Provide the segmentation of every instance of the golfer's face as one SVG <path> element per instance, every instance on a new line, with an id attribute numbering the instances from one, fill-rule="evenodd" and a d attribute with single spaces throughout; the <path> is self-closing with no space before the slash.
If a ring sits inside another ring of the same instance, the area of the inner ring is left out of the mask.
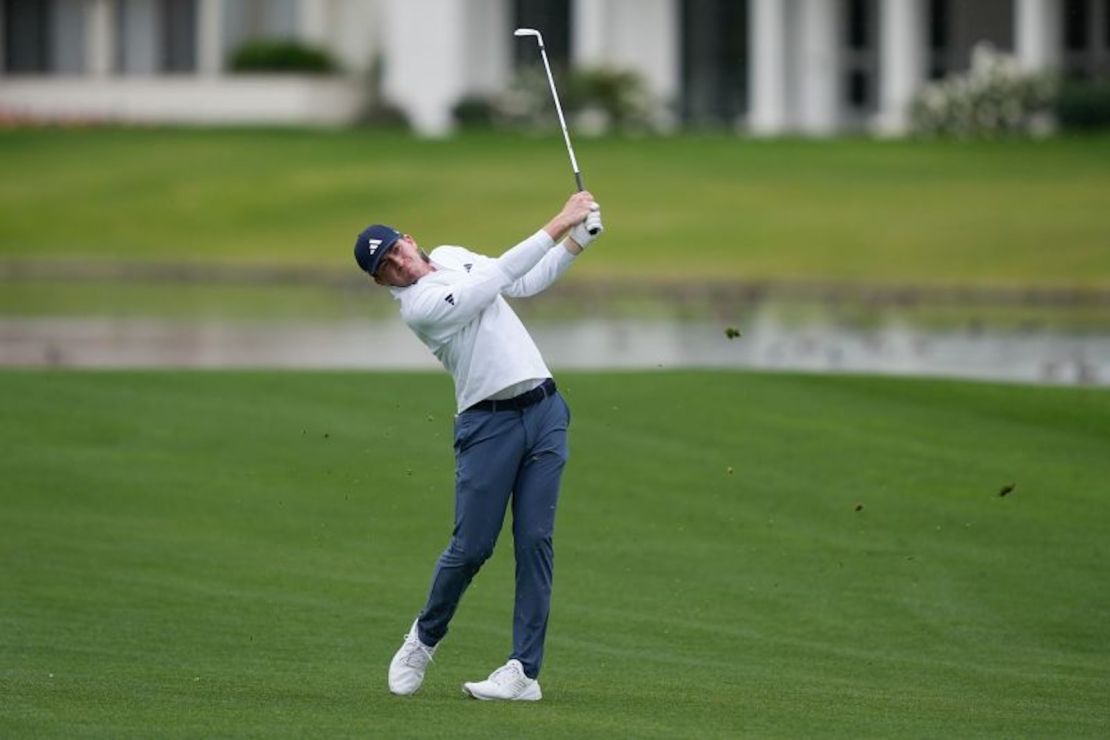
<path id="1" fill-rule="evenodd" d="M 413 283 L 423 274 L 420 269 L 422 263 L 417 244 L 406 234 L 393 245 L 382 259 L 375 279 L 379 284 L 403 287 Z"/>

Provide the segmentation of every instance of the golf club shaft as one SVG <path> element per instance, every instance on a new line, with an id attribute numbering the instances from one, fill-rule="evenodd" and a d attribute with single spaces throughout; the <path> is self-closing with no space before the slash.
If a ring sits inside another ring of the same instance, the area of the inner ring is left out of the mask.
<path id="1" fill-rule="evenodd" d="M 572 166 L 578 190 L 581 191 L 585 190 L 583 181 L 570 139 L 569 134 L 553 77 L 544 46 L 541 41 L 539 45 L 542 59 L 553 97 L 559 122 Z"/>

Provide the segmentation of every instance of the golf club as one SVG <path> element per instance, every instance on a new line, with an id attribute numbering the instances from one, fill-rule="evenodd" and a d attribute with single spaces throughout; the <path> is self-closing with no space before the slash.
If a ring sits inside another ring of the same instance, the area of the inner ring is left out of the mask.
<path id="1" fill-rule="evenodd" d="M 514 36 L 519 37 L 531 36 L 536 38 L 555 105 L 558 118 L 572 167 L 578 190 L 581 191 L 585 190 L 582 176 L 573 150 L 564 116 L 546 53 L 542 35 L 539 30 L 528 28 L 519 28 L 514 31 Z M 587 220 L 587 228 L 590 234 L 596 234 L 602 231 L 600 216 L 594 213 Z"/>

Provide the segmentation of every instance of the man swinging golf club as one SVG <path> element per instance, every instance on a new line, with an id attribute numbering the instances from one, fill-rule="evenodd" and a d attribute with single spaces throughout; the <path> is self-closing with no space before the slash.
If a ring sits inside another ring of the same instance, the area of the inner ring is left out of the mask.
<path id="1" fill-rule="evenodd" d="M 436 564 L 428 599 L 389 666 L 388 683 L 393 694 L 408 695 L 416 692 L 467 586 L 494 549 L 508 504 L 512 503 L 516 572 L 513 647 L 508 662 L 483 681 L 464 684 L 464 691 L 476 699 L 539 700 L 542 694 L 537 679 L 542 663 L 552 584 L 553 554 L 552 537 L 562 470 L 566 461 L 569 412 L 534 342 L 504 297 L 534 296 L 552 284 L 601 231 L 600 211 L 590 192 L 576 192 L 544 227 L 494 260 L 458 246 L 440 246 L 425 256 L 413 238 L 385 225 L 372 225 L 359 234 L 354 249 L 357 264 L 379 284 L 388 286 L 400 305 L 401 317 L 453 375 L 458 412 L 454 432 L 456 467 L 455 521 L 451 540 Z"/>
<path id="2" fill-rule="evenodd" d="M 482 700 L 539 700 L 542 695 L 537 678 L 541 667 L 550 601 L 553 568 L 552 536 L 562 470 L 566 462 L 569 411 L 532 339 L 503 296 L 524 297 L 546 290 L 602 231 L 599 206 L 583 185 L 540 32 L 534 29 L 516 29 L 515 36 L 535 38 L 543 61 L 578 191 L 542 229 L 493 260 L 460 247 L 442 246 L 425 256 L 411 237 L 384 225 L 372 225 L 359 234 L 354 251 L 359 266 L 382 285 L 388 285 L 401 305 L 401 317 L 453 375 L 458 412 L 455 422 L 456 486 L 455 525 L 450 543 L 437 561 L 428 599 L 391 662 L 388 674 L 389 689 L 397 695 L 415 694 L 467 586 L 494 549 L 510 499 L 512 503 L 516 572 L 513 647 L 508 662 L 483 681 L 464 683 L 465 693 Z"/>

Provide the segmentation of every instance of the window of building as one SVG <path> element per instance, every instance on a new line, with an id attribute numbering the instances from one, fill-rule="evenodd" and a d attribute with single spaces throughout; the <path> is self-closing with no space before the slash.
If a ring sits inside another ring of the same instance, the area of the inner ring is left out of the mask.
<path id="1" fill-rule="evenodd" d="M 949 70 L 948 58 L 951 42 L 951 11 L 949 0 L 930 0 L 928 8 L 929 42 L 929 78 L 934 79 L 945 77 Z"/>
<path id="2" fill-rule="evenodd" d="M 747 108 L 748 4 L 745 0 L 684 0 L 681 4 L 682 80 L 681 114 L 684 121 L 692 125 L 733 126 Z"/>
<path id="3" fill-rule="evenodd" d="M 1104 31 L 1103 35 L 1104 37 L 1104 45 L 1106 49 L 1110 49 L 1110 0 L 1105 0 L 1103 9 Z"/>
<path id="4" fill-rule="evenodd" d="M 572 21 L 570 0 L 513 0 L 514 28 L 521 27 L 535 28 L 543 34 L 546 52 L 552 67 L 567 69 L 571 54 L 571 33 Z M 535 64 L 542 64 L 533 45 L 513 44 L 514 62 L 517 67 Z"/>
<path id="5" fill-rule="evenodd" d="M 170 72 L 190 72 L 195 70 L 196 44 L 197 0 L 117 0 L 115 8 L 115 70 L 123 75 L 149 75 Z"/>
<path id="6" fill-rule="evenodd" d="M 934 50 L 942 50 L 948 48 L 949 42 L 950 10 L 948 0 L 929 0 L 929 38 L 930 48 Z"/>
<path id="7" fill-rule="evenodd" d="M 1087 31 L 1090 21 L 1087 0 L 1066 0 L 1064 7 L 1064 39 L 1065 49 L 1069 51 L 1082 51 L 1087 49 L 1088 43 Z"/>
<path id="8" fill-rule="evenodd" d="M 862 69 L 849 70 L 848 78 L 847 102 L 853 109 L 866 109 L 870 104 L 872 99 L 872 95 L 869 76 Z"/>
<path id="9" fill-rule="evenodd" d="M 197 0 L 164 0 L 161 35 L 163 42 L 161 69 L 166 72 L 191 72 L 196 70 L 197 25 Z"/>
<path id="10" fill-rule="evenodd" d="M 0 4 L 3 14 L 4 49 L 3 68 L 7 73 L 44 73 L 50 71 L 50 52 L 53 3 L 46 0 L 25 0 L 21 2 L 5 2 Z"/>
<path id="11" fill-rule="evenodd" d="M 877 36 L 874 29 L 877 23 L 877 3 L 873 0 L 843 0 L 842 9 L 844 42 L 843 55 L 843 100 L 851 110 L 860 113 L 872 110 L 876 104 L 875 86 L 874 81 L 877 77 Z"/>
<path id="12" fill-rule="evenodd" d="M 258 39 L 287 39 L 296 37 L 298 14 L 297 0 L 226 0 L 223 4 L 223 40 L 225 52 L 233 55 L 244 43 Z"/>
<path id="13" fill-rule="evenodd" d="M 867 0 L 849 0 L 847 10 L 847 41 L 849 49 L 858 50 L 866 50 L 870 45 L 870 34 L 868 4 Z"/>

